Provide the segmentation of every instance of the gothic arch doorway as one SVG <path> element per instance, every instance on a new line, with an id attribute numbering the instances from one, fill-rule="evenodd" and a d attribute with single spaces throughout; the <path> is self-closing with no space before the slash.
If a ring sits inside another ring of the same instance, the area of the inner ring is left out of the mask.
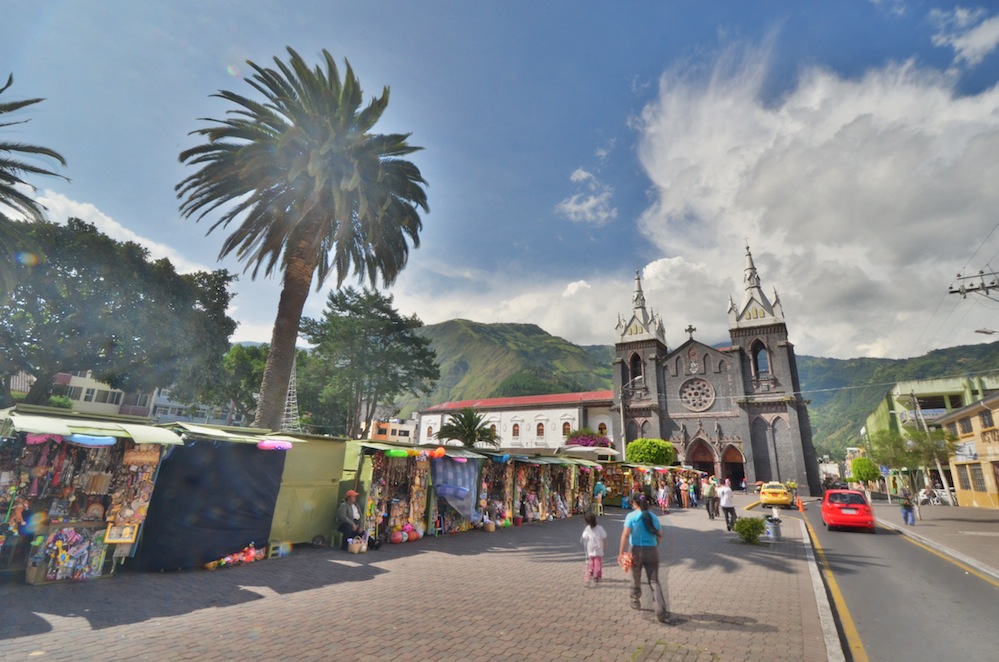
<path id="1" fill-rule="evenodd" d="M 685 455 L 686 463 L 691 466 L 696 470 L 706 472 L 709 474 L 715 474 L 715 456 L 709 445 L 705 441 L 698 439 L 690 444 Z"/>
<path id="2" fill-rule="evenodd" d="M 745 461 L 742 453 L 734 446 L 730 445 L 725 448 L 722 454 L 722 480 L 729 479 L 732 487 L 737 489 L 741 485 L 741 481 L 745 478 Z"/>

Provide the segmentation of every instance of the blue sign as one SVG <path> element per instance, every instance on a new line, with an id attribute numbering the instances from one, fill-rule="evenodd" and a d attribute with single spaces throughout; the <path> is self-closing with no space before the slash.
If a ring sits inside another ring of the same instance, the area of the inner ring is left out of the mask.
<path id="1" fill-rule="evenodd" d="M 879 465 L 880 472 L 882 476 L 887 477 L 890 475 L 890 467 L 886 465 Z"/>

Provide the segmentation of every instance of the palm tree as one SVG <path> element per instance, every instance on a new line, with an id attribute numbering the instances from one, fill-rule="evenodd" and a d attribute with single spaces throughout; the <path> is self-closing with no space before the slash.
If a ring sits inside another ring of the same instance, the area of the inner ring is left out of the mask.
<path id="1" fill-rule="evenodd" d="M 351 271 L 361 282 L 366 278 L 374 285 L 379 275 L 386 286 L 394 282 L 408 259 L 408 240 L 417 248 L 422 225 L 419 209 L 428 212 L 424 180 L 415 164 L 400 158 L 421 149 L 408 144 L 409 134 L 375 134 L 370 132 L 388 105 L 389 88 L 362 109 L 362 89 L 347 60 L 342 81 L 333 57 L 324 49 L 324 65 L 312 68 L 290 47 L 288 64 L 274 57 L 275 69 L 246 62 L 254 73 L 246 82 L 265 99 L 261 103 L 225 90 L 214 95 L 236 105 L 225 120 L 207 119 L 213 126 L 193 131 L 207 142 L 179 154 L 181 162 L 201 168 L 176 186 L 182 215 L 200 220 L 218 208 L 223 212 L 207 232 L 237 221 L 239 226 L 224 240 L 219 259 L 233 252 L 255 278 L 262 266 L 267 277 L 280 270 L 282 287 L 254 425 L 275 430 L 281 422 L 304 305 L 315 275 L 317 291 L 334 271 L 338 288 Z"/>
<path id="2" fill-rule="evenodd" d="M 476 444 L 480 442 L 494 447 L 499 445 L 500 439 L 492 427 L 484 424 L 484 416 L 476 411 L 474 407 L 467 407 L 450 416 L 447 423 L 442 426 L 435 436 L 439 440 L 455 440 L 461 442 L 465 448 L 474 448 Z"/>
<path id="3" fill-rule="evenodd" d="M 44 221 L 44 207 L 18 187 L 24 185 L 36 190 L 22 178 L 26 175 L 62 176 L 45 168 L 19 159 L 20 155 L 42 156 L 54 159 L 65 167 L 66 160 L 55 151 L 44 147 L 0 140 L 0 296 L 8 292 L 14 287 L 14 256 L 26 248 L 25 241 L 16 222 L 5 214 L 5 208 L 31 221 Z M 0 103 L 0 116 L 13 112 L 40 102 L 40 98 Z M 24 123 L 28 120 L 12 121 L 0 121 L 0 129 Z M 6 83 L 0 90 L 0 95 L 11 87 L 14 77 L 10 74 Z"/>

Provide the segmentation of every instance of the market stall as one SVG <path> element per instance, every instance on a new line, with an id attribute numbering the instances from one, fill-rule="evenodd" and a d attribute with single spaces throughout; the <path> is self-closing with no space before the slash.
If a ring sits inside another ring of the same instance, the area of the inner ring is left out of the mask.
<path id="1" fill-rule="evenodd" d="M 630 491 L 632 477 L 630 468 L 620 463 L 603 463 L 602 477 L 608 493 L 603 497 L 603 502 L 605 506 L 622 506 L 623 499 L 627 497 Z"/>
<path id="2" fill-rule="evenodd" d="M 400 543 L 422 538 L 427 529 L 427 492 L 430 468 L 430 455 L 427 449 L 397 446 L 380 442 L 360 442 L 364 451 L 362 461 L 364 466 L 360 472 L 368 486 L 364 508 L 365 525 L 368 535 L 384 542 Z"/>
<path id="3" fill-rule="evenodd" d="M 433 493 L 431 519 L 434 523 L 434 532 L 438 534 L 466 531 L 481 523 L 483 512 L 479 509 L 480 477 L 485 456 L 459 447 L 441 446 L 436 449 L 430 461 Z"/>
<path id="4" fill-rule="evenodd" d="M 144 424 L 147 420 L 134 417 L 95 417 L 56 409 L 19 405 L 0 413 L 0 560 L 0 569 L 16 571 L 26 569 L 26 580 L 33 584 L 100 577 L 113 570 L 112 559 L 127 556 L 144 528 L 161 460 L 161 448 L 181 444 L 181 439 L 172 432 Z"/>
<path id="5" fill-rule="evenodd" d="M 548 462 L 547 519 L 559 519 L 568 517 L 572 514 L 573 502 L 573 489 L 575 481 L 575 465 L 568 460 L 548 457 L 544 459 Z"/>
<path id="6" fill-rule="evenodd" d="M 133 557 L 127 560 L 126 565 L 144 571 L 176 570 L 200 567 L 254 545 L 261 548 L 268 543 L 283 471 L 286 451 L 302 440 L 261 430 L 178 423 L 170 423 L 163 427 L 180 435 L 184 443 L 172 447 L 162 460 L 144 531 Z"/>
<path id="7" fill-rule="evenodd" d="M 483 463 L 479 506 L 489 520 L 495 523 L 501 523 L 512 522 L 513 510 L 514 481 L 513 462 L 509 454 L 487 454 L 488 459 Z"/>
<path id="8" fill-rule="evenodd" d="M 602 468 L 601 464 L 590 460 L 579 458 L 570 458 L 576 466 L 575 483 L 573 490 L 573 513 L 578 514 L 583 514 L 590 511 L 593 494 L 593 489 L 597 478 Z"/>

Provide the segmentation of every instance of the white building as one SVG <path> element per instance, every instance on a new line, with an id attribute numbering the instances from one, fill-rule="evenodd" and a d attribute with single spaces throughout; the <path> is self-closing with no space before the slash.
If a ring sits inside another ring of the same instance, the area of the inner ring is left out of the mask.
<path id="1" fill-rule="evenodd" d="M 593 430 L 602 436 L 611 437 L 613 391 L 606 391 L 468 400 L 438 404 L 417 413 L 416 443 L 436 443 L 435 435 L 448 420 L 450 415 L 470 406 L 484 416 L 484 423 L 493 428 L 500 441 L 500 448 L 523 448 L 556 449 L 564 446 L 566 437 L 570 431 L 585 427 Z"/>

